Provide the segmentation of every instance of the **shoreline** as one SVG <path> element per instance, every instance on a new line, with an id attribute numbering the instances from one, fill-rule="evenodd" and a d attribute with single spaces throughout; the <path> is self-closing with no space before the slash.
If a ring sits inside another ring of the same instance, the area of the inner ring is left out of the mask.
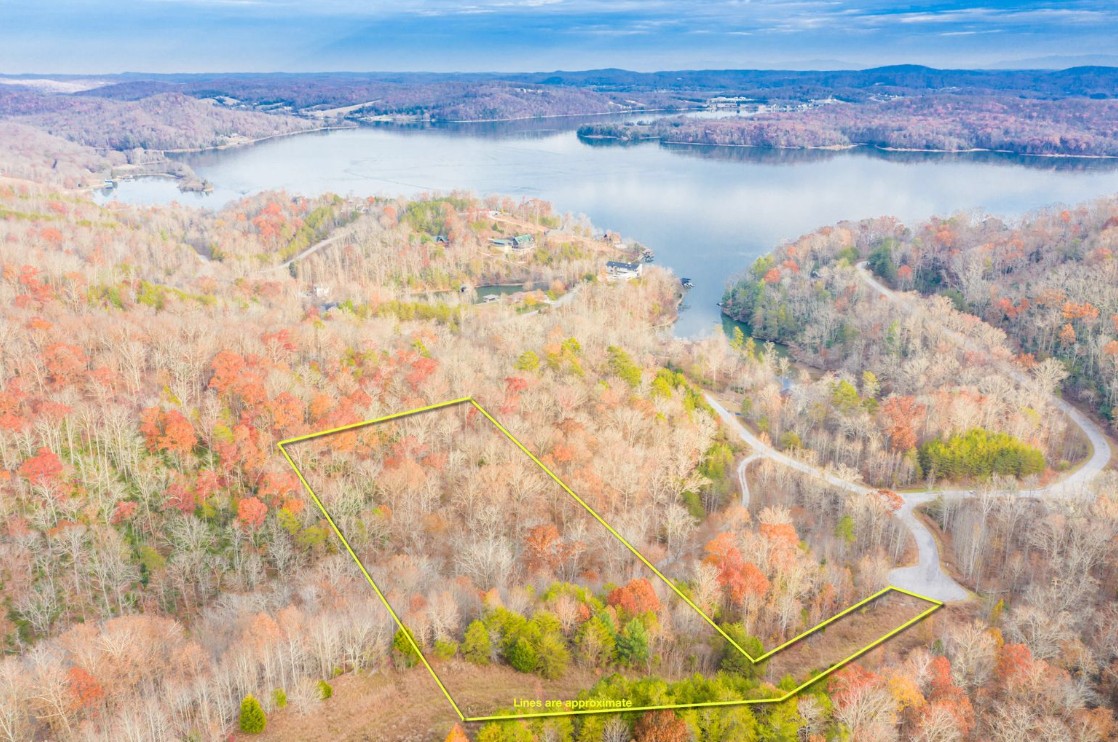
<path id="1" fill-rule="evenodd" d="M 679 113 L 706 109 L 700 108 L 679 109 L 663 108 L 661 109 L 633 109 L 590 113 L 554 114 L 538 116 L 526 116 L 502 118 L 455 120 L 443 120 L 431 121 L 428 125 L 451 124 L 494 123 L 535 120 L 536 119 L 545 120 L 561 118 L 576 118 L 596 116 L 624 115 L 646 113 Z"/>
<path id="2" fill-rule="evenodd" d="M 355 129 L 360 127 L 357 123 L 351 126 L 338 126 L 334 125 L 270 135 L 253 139 L 245 137 L 243 140 L 227 142 L 223 144 L 199 148 L 165 149 L 154 149 L 146 151 L 159 153 L 164 156 L 186 154 L 198 154 L 215 151 L 223 151 L 251 146 L 271 140 L 328 131 Z"/>
<path id="3" fill-rule="evenodd" d="M 876 150 L 882 152 L 940 154 L 972 154 L 985 153 L 1024 157 L 1061 159 L 1118 160 L 1118 154 L 1091 154 L 1037 153 L 1019 152 L 1007 149 L 995 149 L 976 147 L 964 149 L 941 149 L 890 147 L 866 143 L 853 143 L 845 144 L 788 146 L 742 143 L 719 143 L 671 140 L 659 135 L 624 137 L 612 134 L 577 134 L 579 140 L 604 141 L 615 141 L 624 144 L 657 141 L 662 145 L 722 148 L 745 148 L 780 151 L 846 151 L 856 149 Z"/>
<path id="4" fill-rule="evenodd" d="M 963 149 L 949 149 L 894 147 L 861 142 L 824 145 L 789 146 L 735 143 L 717 143 L 671 140 L 659 135 L 653 135 L 628 138 L 610 134 L 596 134 L 578 135 L 576 129 L 576 137 L 582 140 L 630 143 L 657 141 L 663 145 L 680 146 L 766 149 L 784 151 L 845 151 L 862 148 L 883 152 L 939 154 L 971 154 L 986 153 L 1025 157 L 1061 159 L 1118 160 L 1118 154 L 1030 153 L 1011 150 L 974 147 Z M 415 122 L 423 126 L 434 128 L 448 124 L 510 123 L 520 121 L 543 120 L 651 113 L 681 113 L 706 110 L 702 108 L 686 109 L 665 109 L 636 109 L 621 111 L 498 118 Z M 346 119 L 352 125 L 332 125 L 250 139 L 201 148 L 150 150 L 164 156 L 222 151 L 251 146 L 271 140 L 315 133 L 356 129 L 372 124 Z M 383 121 L 390 127 L 407 125 Z"/>

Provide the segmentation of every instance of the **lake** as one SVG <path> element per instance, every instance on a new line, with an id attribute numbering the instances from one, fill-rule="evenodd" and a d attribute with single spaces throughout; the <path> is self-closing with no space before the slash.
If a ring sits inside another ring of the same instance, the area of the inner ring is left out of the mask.
<path id="1" fill-rule="evenodd" d="M 301 135 L 239 149 L 208 152 L 182 158 L 216 187 L 212 194 L 180 194 L 172 182 L 149 179 L 122 183 L 111 198 L 134 203 L 178 202 L 217 209 L 241 195 L 281 188 L 292 194 L 401 195 L 457 190 L 547 199 L 560 211 L 586 214 L 597 228 L 613 230 L 654 250 L 657 263 L 694 282 L 675 331 L 681 337 L 701 336 L 720 326 L 718 303 L 726 283 L 779 243 L 834 222 L 890 214 L 911 225 L 930 216 L 977 209 L 1011 220 L 1028 211 L 1052 204 L 1072 204 L 1118 193 L 1118 161 L 1011 157 L 989 153 L 947 155 L 850 150 L 841 152 L 666 146 L 654 142 L 626 145 L 581 142 L 574 131 L 583 120 L 552 119 L 504 123 L 468 124 L 434 128 L 367 128 Z"/>

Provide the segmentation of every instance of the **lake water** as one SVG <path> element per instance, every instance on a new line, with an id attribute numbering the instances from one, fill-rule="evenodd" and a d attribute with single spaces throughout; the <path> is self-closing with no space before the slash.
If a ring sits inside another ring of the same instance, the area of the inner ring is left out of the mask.
<path id="1" fill-rule="evenodd" d="M 561 212 L 585 213 L 598 228 L 616 231 L 653 249 L 658 263 L 695 282 L 675 330 L 679 336 L 699 336 L 719 326 L 718 301 L 727 282 L 779 243 L 836 221 L 890 214 L 911 225 L 927 217 L 977 209 L 1010 219 L 1041 206 L 1075 203 L 1118 193 L 1118 161 L 1013 158 L 993 154 L 941 155 L 863 151 L 829 152 L 662 146 L 655 142 L 624 146 L 579 141 L 574 130 L 580 121 L 558 120 L 468 125 L 434 129 L 368 128 L 295 136 L 246 148 L 193 155 L 183 158 L 216 188 L 212 194 L 182 194 L 169 181 L 147 180 L 122 183 L 111 198 L 134 203 L 179 202 L 217 209 L 239 196 L 267 189 L 284 189 L 293 194 L 400 195 L 456 190 L 547 199 Z"/>

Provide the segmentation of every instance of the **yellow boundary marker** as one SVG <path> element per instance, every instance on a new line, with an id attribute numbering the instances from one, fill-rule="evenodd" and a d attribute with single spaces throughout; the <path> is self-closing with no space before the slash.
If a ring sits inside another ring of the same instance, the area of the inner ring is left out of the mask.
<path id="1" fill-rule="evenodd" d="M 479 403 L 471 397 L 464 397 L 382 417 L 287 439 L 276 443 L 279 450 L 369 584 L 462 722 L 505 721 L 535 718 L 643 711 L 771 704 L 785 701 L 942 608 L 943 602 L 894 586 L 889 586 L 755 658 L 738 645 L 717 623 L 688 598 L 676 584 L 662 573 L 547 466 Z M 891 592 L 907 595 L 930 604 L 928 609 L 781 696 L 769 698 L 658 705 L 624 708 L 571 710 L 513 715 L 465 716 L 380 588 L 376 583 L 285 447 L 293 444 L 467 403 L 478 411 L 521 451 L 648 568 L 723 638 L 751 663 L 759 663 L 803 640 L 842 618 Z"/>

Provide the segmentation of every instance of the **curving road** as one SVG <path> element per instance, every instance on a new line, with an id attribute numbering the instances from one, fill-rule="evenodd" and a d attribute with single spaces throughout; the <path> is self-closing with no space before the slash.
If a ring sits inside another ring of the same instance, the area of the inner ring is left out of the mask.
<path id="1" fill-rule="evenodd" d="M 1083 431 L 1093 450 L 1087 461 L 1061 480 L 1045 488 L 1021 491 L 1022 496 L 1069 497 L 1086 495 L 1086 485 L 1108 466 L 1112 453 L 1106 434 L 1095 422 L 1061 397 L 1052 395 L 1049 401 Z M 900 306 L 907 300 L 909 295 L 897 292 L 880 283 L 869 271 L 864 261 L 856 265 L 859 276 L 875 293 Z M 1003 373 L 1024 386 L 1035 382 L 1018 367 L 1003 361 L 999 366 Z M 968 350 L 983 351 L 969 339 L 953 331 L 945 330 L 946 334 Z M 971 493 L 968 491 L 947 491 L 940 493 L 946 496 Z"/>
<path id="2" fill-rule="evenodd" d="M 934 536 L 915 514 L 916 508 L 937 498 L 958 499 L 974 496 L 973 490 L 931 490 L 900 493 L 904 504 L 895 515 L 913 536 L 919 554 L 916 565 L 893 569 L 888 577 L 893 585 L 943 601 L 959 601 L 969 599 L 970 593 L 943 570 L 938 544 Z M 1046 487 L 1018 492 L 1016 496 L 1034 498 L 1072 498 L 1089 496 L 1088 483 L 1107 467 L 1111 458 L 1111 447 L 1103 430 L 1088 417 L 1061 398 L 1054 396 L 1050 401 L 1084 432 L 1093 450 L 1088 460 L 1067 476 Z M 760 458 L 768 458 L 805 474 L 821 479 L 834 486 L 859 495 L 875 489 L 843 479 L 825 469 L 793 458 L 775 449 L 755 435 L 708 393 L 704 396 L 726 424 L 755 451 L 738 465 L 738 475 L 742 490 L 742 505 L 749 506 L 749 491 L 744 472 L 749 463 Z M 907 297 L 884 286 L 861 263 L 856 266 L 860 276 L 867 285 L 886 300 L 902 305 Z M 1031 379 L 1019 369 L 1005 363 L 1002 371 L 1020 383 L 1031 383 Z M 973 346 L 971 340 L 948 330 L 954 340 L 965 346 Z"/>
<path id="3" fill-rule="evenodd" d="M 916 507 L 934 499 L 939 493 L 923 492 L 903 495 L 905 502 L 896 515 L 912 534 L 918 548 L 918 561 L 916 565 L 892 570 L 890 574 L 891 584 L 938 600 L 949 601 L 966 600 L 970 594 L 942 569 L 938 545 L 933 535 L 914 513 Z M 742 504 L 748 507 L 749 499 L 748 485 L 745 479 L 745 467 L 757 458 L 768 458 L 802 473 L 822 480 L 834 486 L 856 494 L 866 494 L 876 489 L 843 479 L 824 469 L 790 457 L 765 443 L 747 428 L 708 392 L 705 397 L 724 422 L 755 451 L 740 463 L 738 473 L 742 488 Z"/>

